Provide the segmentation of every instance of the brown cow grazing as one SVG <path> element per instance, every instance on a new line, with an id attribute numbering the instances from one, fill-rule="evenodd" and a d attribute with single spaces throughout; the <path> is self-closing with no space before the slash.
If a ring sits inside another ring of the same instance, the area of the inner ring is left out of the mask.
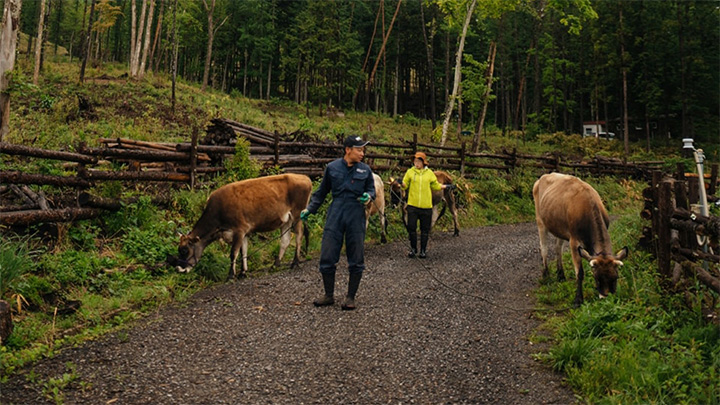
<path id="1" fill-rule="evenodd" d="M 454 230 L 454 236 L 459 236 L 459 223 L 456 202 L 452 189 L 443 189 L 441 190 L 432 190 L 432 201 L 433 205 L 432 212 L 432 225 L 433 227 L 437 220 L 444 215 L 446 208 L 448 208 L 453 216 Z M 395 179 L 391 179 L 390 185 L 391 197 L 391 206 L 399 205 L 401 215 L 404 224 L 407 224 L 407 212 L 406 207 L 405 192 L 400 186 L 399 182 Z M 452 177 L 446 172 L 438 170 L 433 172 L 440 184 L 453 184 Z M 441 211 L 438 211 L 438 205 L 442 202 L 446 202 Z"/>
<path id="2" fill-rule="evenodd" d="M 294 230 L 296 237 L 296 252 L 291 268 L 299 263 L 302 233 L 302 223 L 299 213 L 307 206 L 312 188 L 312 182 L 307 176 L 295 174 L 283 174 L 240 181 L 223 186 L 211 193 L 201 217 L 188 235 L 181 236 L 179 248 L 179 260 L 187 266 L 178 266 L 178 270 L 182 272 L 189 271 L 199 260 L 205 247 L 214 241 L 221 238 L 231 245 L 230 259 L 231 264 L 227 280 L 235 278 L 236 260 L 242 249 L 242 264 L 239 276 L 244 276 L 247 268 L 248 235 L 257 232 L 267 232 L 280 229 L 281 233 L 279 254 L 274 265 L 279 264 L 291 240 L 290 229 Z"/>
<path id="3" fill-rule="evenodd" d="M 600 298 L 604 298 L 610 293 L 615 293 L 619 266 L 623 265 L 622 261 L 628 254 L 627 246 L 613 255 L 608 231 L 609 217 L 598 193 L 588 184 L 573 176 L 556 173 L 542 175 L 534 184 L 533 192 L 543 265 L 543 278 L 548 276 L 547 239 L 548 232 L 557 237 L 557 275 L 559 282 L 565 279 L 562 264 L 562 246 L 564 241 L 569 241 L 577 283 L 574 304 L 577 308 L 583 301 L 582 285 L 584 276 L 581 257 L 587 259 L 593 272 Z"/>
<path id="4" fill-rule="evenodd" d="M 369 224 L 369 220 L 371 216 L 377 213 L 379 215 L 381 223 L 381 243 L 386 243 L 387 222 L 385 214 L 385 205 L 384 184 L 380 176 L 376 174 L 373 174 L 374 178 L 374 183 L 376 195 L 375 200 L 371 200 L 365 207 L 366 225 L 366 230 Z"/>

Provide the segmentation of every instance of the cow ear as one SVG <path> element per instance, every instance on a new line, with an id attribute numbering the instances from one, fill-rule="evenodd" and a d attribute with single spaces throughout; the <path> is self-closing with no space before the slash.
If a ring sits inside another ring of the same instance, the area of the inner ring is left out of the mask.
<path id="1" fill-rule="evenodd" d="M 625 247 L 619 251 L 615 256 L 616 260 L 620 261 L 627 257 L 629 252 L 628 247 Z"/>
<path id="2" fill-rule="evenodd" d="M 581 257 L 591 262 L 592 258 L 589 254 L 582 246 L 578 246 L 578 252 Z M 591 265 L 592 267 L 592 264 Z"/>
<path id="3" fill-rule="evenodd" d="M 622 261 L 618 260 L 614 260 L 613 263 L 619 267 L 624 265 L 624 263 Z"/>

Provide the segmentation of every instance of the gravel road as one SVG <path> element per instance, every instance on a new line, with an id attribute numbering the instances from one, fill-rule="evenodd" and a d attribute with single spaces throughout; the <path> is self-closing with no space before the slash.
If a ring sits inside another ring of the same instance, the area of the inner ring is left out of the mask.
<path id="1" fill-rule="evenodd" d="M 28 368 L 0 385 L 0 404 L 41 404 L 50 401 L 42 393 L 42 383 L 68 372 L 67 364 L 71 362 L 77 379 L 63 390 L 65 403 L 130 404 L 391 403 L 481 403 L 512 404 L 575 403 L 573 392 L 562 383 L 562 377 L 532 359 L 531 354 L 541 349 L 529 343 L 528 336 L 539 323 L 529 315 L 533 304 L 532 291 L 541 273 L 535 224 L 518 224 L 462 230 L 459 238 L 440 232 L 432 233 L 427 259 L 408 259 L 405 244 L 370 245 L 366 250 L 367 268 L 357 297 L 357 311 L 342 311 L 339 305 L 315 309 L 311 301 L 322 292 L 316 259 L 303 263 L 300 269 L 217 286 L 198 293 L 186 305 L 166 307 L 130 328 L 61 352 L 55 357 L 31 366 L 38 384 L 28 383 Z M 336 293 L 346 292 L 347 269 L 341 260 Z"/>

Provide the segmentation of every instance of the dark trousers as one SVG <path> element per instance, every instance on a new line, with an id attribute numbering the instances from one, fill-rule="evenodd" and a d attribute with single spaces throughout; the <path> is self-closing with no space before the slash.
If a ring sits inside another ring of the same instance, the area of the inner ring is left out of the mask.
<path id="1" fill-rule="evenodd" d="M 319 267 L 320 272 L 324 274 L 335 274 L 337 264 L 339 260 L 343 243 L 345 243 L 349 274 L 362 273 L 365 268 L 364 257 L 365 222 L 364 206 L 354 199 L 338 199 L 333 201 L 328 211 L 325 228 L 323 233 Z"/>
<path id="2" fill-rule="evenodd" d="M 417 224 L 419 220 L 421 233 L 420 242 L 420 251 L 426 251 L 431 226 L 432 216 L 432 208 L 425 209 L 407 205 L 407 227 L 411 248 L 415 251 L 417 251 Z"/>

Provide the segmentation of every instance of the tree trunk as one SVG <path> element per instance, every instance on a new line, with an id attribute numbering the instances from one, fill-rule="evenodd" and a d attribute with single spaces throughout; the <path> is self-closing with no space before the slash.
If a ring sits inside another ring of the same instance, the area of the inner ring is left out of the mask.
<path id="1" fill-rule="evenodd" d="M 625 158 L 629 157 L 629 148 L 628 107 L 627 100 L 628 96 L 627 91 L 627 69 L 625 66 L 625 51 L 623 27 L 623 16 L 622 3 L 620 3 L 619 17 L 620 33 L 621 61 L 623 96 L 623 124 L 624 148 Z"/>
<path id="2" fill-rule="evenodd" d="M 437 127 L 436 114 L 435 85 L 433 54 L 433 46 L 432 48 L 434 34 L 434 30 L 431 30 L 431 36 L 428 38 L 425 27 L 424 13 L 423 6 L 423 1 L 419 2 L 420 6 L 422 27 L 423 36 L 426 50 L 426 55 L 428 64 L 428 68 L 430 97 L 430 103 L 432 128 L 433 130 Z M 435 21 L 433 18 L 433 26 L 435 25 Z"/>
<path id="3" fill-rule="evenodd" d="M 398 3 L 395 12 L 388 28 L 388 30 L 383 39 L 383 42 L 374 66 L 367 83 L 367 88 L 368 94 L 372 85 L 373 85 L 374 77 L 381 59 L 384 55 L 385 49 L 395 21 L 402 3 L 402 0 L 398 0 Z"/>
<path id="4" fill-rule="evenodd" d="M 473 0 L 468 9 L 463 27 L 459 45 L 456 54 L 455 75 L 452 94 L 449 98 L 445 111 L 445 116 L 442 129 L 441 146 L 444 146 L 447 139 L 447 133 L 452 113 L 454 106 L 454 102 L 459 88 L 462 63 L 462 54 L 469 24 L 477 2 L 477 0 Z"/>
<path id="5" fill-rule="evenodd" d="M 270 100 L 271 92 L 271 88 L 272 68 L 272 60 L 270 60 L 268 67 L 267 77 L 266 90 L 266 100 Z"/>
<path id="6" fill-rule="evenodd" d="M 384 10 L 384 0 L 380 0 L 378 11 L 376 15 L 373 32 L 371 36 L 366 55 L 361 71 L 364 73 L 367 66 L 374 42 L 374 39 L 376 35 L 378 22 L 380 16 Z M 357 111 L 357 99 L 360 92 L 365 87 L 365 83 L 361 83 L 354 95 L 352 100 L 353 108 Z M 367 109 L 367 101 L 365 107 Z M 367 100 L 366 96 L 364 100 Z"/>
<path id="7" fill-rule="evenodd" d="M 88 23 L 86 37 L 83 52 L 83 60 L 81 65 L 79 81 L 82 84 L 84 80 L 85 71 L 90 51 L 91 30 L 94 14 L 95 1 L 91 0 L 91 6 L 89 15 L 88 19 Z"/>
<path id="8" fill-rule="evenodd" d="M 495 61 L 497 46 L 497 42 L 491 42 L 491 50 L 489 58 L 489 69 L 485 92 L 482 111 L 477 123 L 472 148 L 473 153 L 477 153 L 479 147 L 480 139 L 483 129 L 487 111 L 493 78 Z"/>
<path id="9" fill-rule="evenodd" d="M 37 85 L 39 77 L 40 69 L 43 39 L 43 33 L 45 17 L 46 0 L 41 0 L 40 7 L 40 12 L 38 25 L 37 32 L 37 44 L 35 52 L 35 62 L 33 78 L 33 84 Z"/>
<path id="10" fill-rule="evenodd" d="M 153 63 L 156 59 L 156 52 L 162 30 L 162 26 L 165 6 L 165 0 L 160 0 L 160 10 L 158 18 L 158 23 L 156 27 L 153 43 L 150 53 L 148 64 L 152 69 L 154 66 L 154 70 L 157 70 L 157 64 L 153 65 Z"/>
<path id="11" fill-rule="evenodd" d="M 172 110 L 173 114 L 175 113 L 176 97 L 176 84 L 177 70 L 178 48 L 178 40 L 176 19 L 178 0 L 175 0 L 173 8 L 173 48 L 171 68 L 172 72 L 172 93 L 171 97 L 172 101 Z"/>
<path id="12" fill-rule="evenodd" d="M 208 14 L 207 18 L 208 20 L 208 39 L 204 69 L 201 89 L 202 89 L 204 92 L 208 84 L 209 73 L 212 53 L 212 46 L 214 38 L 214 24 L 213 17 L 215 5 L 215 0 L 211 0 L 211 4 L 208 6 L 207 0 L 203 0 L 203 3 Z"/>
<path id="13" fill-rule="evenodd" d="M 7 73 L 14 69 L 16 47 L 18 34 L 20 27 L 20 13 L 22 2 L 21 0 L 5 0 L 2 21 L 0 28 L 0 142 L 9 131 L 10 103 L 10 94 L 6 92 L 10 84 Z"/>
<path id="14" fill-rule="evenodd" d="M 140 59 L 143 41 L 143 38 L 145 26 L 147 7 L 147 0 L 143 0 L 141 8 L 140 17 L 138 21 L 138 25 L 137 32 L 135 37 L 134 46 L 132 46 L 133 52 L 131 52 L 130 65 L 130 76 L 133 78 L 138 78 L 140 73 Z"/>
<path id="15" fill-rule="evenodd" d="M 138 78 L 143 78 L 146 68 L 146 63 L 150 46 L 150 37 L 152 36 L 151 31 L 153 19 L 155 4 L 155 0 L 150 0 L 150 6 L 149 13 L 146 26 L 145 33 L 142 57 L 138 73 Z"/>

